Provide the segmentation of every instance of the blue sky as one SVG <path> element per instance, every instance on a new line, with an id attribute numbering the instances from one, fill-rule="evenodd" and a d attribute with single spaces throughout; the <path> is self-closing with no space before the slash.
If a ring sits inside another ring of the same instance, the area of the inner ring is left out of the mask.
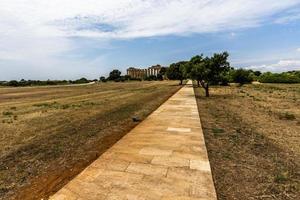
<path id="1" fill-rule="evenodd" d="M 82 77 L 97 78 L 102 75 L 107 75 L 109 71 L 115 68 L 120 69 L 124 72 L 129 67 L 146 67 L 156 64 L 168 65 L 173 62 L 187 60 L 194 55 L 203 53 L 208 56 L 216 52 L 229 51 L 232 66 L 276 72 L 300 69 L 300 0 L 273 1 L 269 0 L 254 0 L 250 1 L 242 0 L 144 0 L 100 0 L 54 0 L 50 1 L 42 0 L 0 0 L 0 80 L 21 79 L 73 79 Z"/>

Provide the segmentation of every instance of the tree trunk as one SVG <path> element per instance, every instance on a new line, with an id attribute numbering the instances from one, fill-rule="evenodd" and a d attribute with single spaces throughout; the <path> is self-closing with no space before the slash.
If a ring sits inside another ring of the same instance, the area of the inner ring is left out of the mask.
<path id="1" fill-rule="evenodd" d="M 204 81 L 199 82 L 201 83 L 201 85 L 205 90 L 205 96 L 208 97 L 209 97 L 209 84 L 204 82 Z"/>
<path id="2" fill-rule="evenodd" d="M 197 80 L 197 86 L 200 87 L 200 82 L 201 81 Z"/>
<path id="3" fill-rule="evenodd" d="M 206 97 L 209 97 L 209 84 L 207 82 L 205 89 Z"/>
<path id="4" fill-rule="evenodd" d="M 180 85 L 184 84 L 183 83 L 183 80 L 180 80 Z"/>

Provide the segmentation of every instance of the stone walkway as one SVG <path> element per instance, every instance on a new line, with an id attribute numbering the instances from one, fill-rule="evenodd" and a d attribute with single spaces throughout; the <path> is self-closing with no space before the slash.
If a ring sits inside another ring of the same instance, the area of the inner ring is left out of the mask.
<path id="1" fill-rule="evenodd" d="M 202 200 L 210 200 L 217 199 L 214 186 L 212 179 L 210 165 L 208 159 L 194 92 L 190 82 L 181 89 L 141 123 L 132 130 L 118 142 L 64 187 L 49 199 L 56 200 L 83 200 L 87 199 L 108 200 Z"/>

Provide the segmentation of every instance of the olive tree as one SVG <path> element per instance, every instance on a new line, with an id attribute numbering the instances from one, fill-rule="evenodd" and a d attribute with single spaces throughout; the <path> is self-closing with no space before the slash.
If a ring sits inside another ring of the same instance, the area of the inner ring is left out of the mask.
<path id="1" fill-rule="evenodd" d="M 168 78 L 168 79 L 173 80 L 180 80 L 180 85 L 182 85 L 184 78 L 185 80 L 184 72 L 185 64 L 188 62 L 184 61 L 180 61 L 182 62 L 179 62 L 171 64 L 169 68 L 167 69 L 166 74 Z"/>
<path id="2" fill-rule="evenodd" d="M 209 97 L 209 88 L 210 84 L 215 84 L 221 82 L 223 77 L 224 73 L 228 72 L 230 68 L 230 64 L 227 60 L 229 55 L 227 52 L 224 52 L 219 54 L 215 54 L 211 57 L 207 57 L 203 58 L 203 55 L 198 55 L 192 58 L 189 62 L 185 64 L 185 70 L 189 77 L 197 81 L 198 86 L 202 86 L 205 90 L 206 97 Z"/>

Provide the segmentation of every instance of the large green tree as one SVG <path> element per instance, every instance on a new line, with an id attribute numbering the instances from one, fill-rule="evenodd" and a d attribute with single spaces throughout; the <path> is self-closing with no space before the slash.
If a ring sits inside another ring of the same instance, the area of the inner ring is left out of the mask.
<path id="1" fill-rule="evenodd" d="M 173 80 L 180 80 L 180 84 L 182 85 L 183 81 L 185 78 L 184 72 L 185 64 L 188 62 L 184 61 L 182 61 L 175 63 L 171 64 L 169 68 L 167 69 L 166 74 L 168 78 L 168 79 Z"/>
<path id="2" fill-rule="evenodd" d="M 115 69 L 111 71 L 108 78 L 110 80 L 119 80 L 121 76 L 121 71 L 120 71 L 116 69 Z"/>
<path id="3" fill-rule="evenodd" d="M 219 54 L 215 54 L 211 57 L 207 57 L 203 58 L 203 55 L 198 55 L 192 58 L 189 62 L 185 64 L 185 71 L 189 78 L 190 78 L 197 81 L 199 87 L 200 85 L 205 89 L 205 93 L 208 98 L 209 96 L 209 86 L 212 84 L 217 84 L 221 82 L 223 78 L 224 74 L 228 72 L 230 68 L 230 65 L 227 59 L 228 59 L 229 54 L 226 52 L 224 52 Z"/>
<path id="4" fill-rule="evenodd" d="M 205 75 L 205 65 L 203 55 L 199 55 L 192 57 L 190 61 L 186 63 L 184 71 L 186 77 L 190 78 L 197 81 L 198 87 L 200 86 L 200 81 L 204 79 L 203 78 Z"/>

